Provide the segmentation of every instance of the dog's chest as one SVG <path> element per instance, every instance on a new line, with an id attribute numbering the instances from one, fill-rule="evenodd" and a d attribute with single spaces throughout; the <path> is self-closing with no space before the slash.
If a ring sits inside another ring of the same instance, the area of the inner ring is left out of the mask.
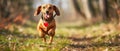
<path id="1" fill-rule="evenodd" d="M 44 31 L 48 31 L 50 29 L 56 27 L 55 22 L 55 20 L 51 21 L 50 23 L 46 22 L 45 22 L 42 20 L 40 20 L 38 26 L 38 27 L 43 29 Z"/>

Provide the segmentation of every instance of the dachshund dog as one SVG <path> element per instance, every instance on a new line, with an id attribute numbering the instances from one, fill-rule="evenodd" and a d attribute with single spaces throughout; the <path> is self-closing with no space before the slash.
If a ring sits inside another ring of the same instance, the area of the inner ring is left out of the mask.
<path id="1" fill-rule="evenodd" d="M 51 36 L 50 37 L 50 39 L 48 43 L 51 44 L 53 40 L 54 34 L 55 36 L 56 22 L 54 18 L 57 14 L 58 17 L 60 14 L 59 10 L 58 9 L 55 5 L 49 4 L 44 4 L 40 6 L 39 6 L 36 11 L 35 10 L 34 16 L 39 15 L 37 14 L 41 13 L 41 20 L 40 18 L 39 22 L 37 26 L 37 29 L 39 33 L 39 36 L 44 40 L 42 41 L 46 42 L 46 38 L 45 35 Z M 54 14 L 54 12 L 55 12 L 55 13 Z"/>

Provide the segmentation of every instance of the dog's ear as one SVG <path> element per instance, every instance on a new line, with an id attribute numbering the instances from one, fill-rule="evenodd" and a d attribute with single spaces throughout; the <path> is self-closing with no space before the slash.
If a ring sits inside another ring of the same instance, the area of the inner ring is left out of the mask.
<path id="1" fill-rule="evenodd" d="M 38 10 L 35 10 L 34 16 L 38 15 L 41 11 L 41 6 L 40 6 L 36 9 Z"/>
<path id="2" fill-rule="evenodd" d="M 59 17 L 60 13 L 60 12 L 58 8 L 54 5 L 53 8 L 55 12 Z"/>

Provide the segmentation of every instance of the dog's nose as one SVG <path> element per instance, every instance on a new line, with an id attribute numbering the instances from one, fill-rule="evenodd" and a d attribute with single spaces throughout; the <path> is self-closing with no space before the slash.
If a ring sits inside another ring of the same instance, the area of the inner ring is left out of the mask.
<path id="1" fill-rule="evenodd" d="M 46 11 L 47 15 L 49 12 L 50 11 Z"/>

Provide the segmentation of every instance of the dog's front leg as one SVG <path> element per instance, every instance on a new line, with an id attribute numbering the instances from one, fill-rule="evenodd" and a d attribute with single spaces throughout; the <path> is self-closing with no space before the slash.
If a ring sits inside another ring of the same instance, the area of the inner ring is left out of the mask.
<path id="1" fill-rule="evenodd" d="M 43 42 L 46 42 L 46 39 L 45 34 L 40 28 L 39 33 L 40 38 L 42 38 Z"/>
<path id="2" fill-rule="evenodd" d="M 50 39 L 48 43 L 51 44 L 53 40 L 53 38 L 55 34 L 55 29 L 53 28 L 54 29 L 50 29 L 48 32 L 49 37 L 50 35 Z"/>

